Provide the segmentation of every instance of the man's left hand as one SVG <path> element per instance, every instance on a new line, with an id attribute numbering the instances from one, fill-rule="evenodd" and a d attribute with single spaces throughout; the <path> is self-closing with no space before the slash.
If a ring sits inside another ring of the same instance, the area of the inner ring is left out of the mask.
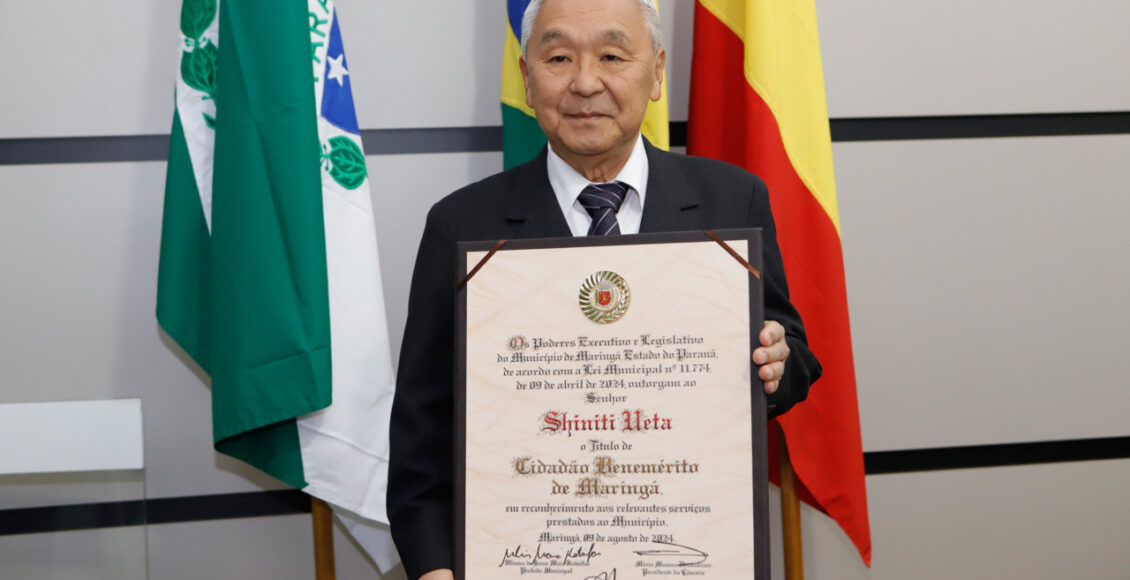
<path id="1" fill-rule="evenodd" d="M 766 394 L 772 394 L 778 389 L 780 380 L 783 376 L 785 369 L 785 362 L 789 354 L 790 350 L 785 340 L 785 331 L 782 325 L 775 321 L 765 321 L 759 336 L 760 347 L 753 351 L 752 359 L 755 364 L 759 365 L 758 376 L 763 381 Z"/>

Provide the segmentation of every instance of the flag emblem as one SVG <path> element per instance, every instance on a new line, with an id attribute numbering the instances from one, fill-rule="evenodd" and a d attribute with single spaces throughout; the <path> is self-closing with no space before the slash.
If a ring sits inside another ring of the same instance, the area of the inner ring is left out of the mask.
<path id="1" fill-rule="evenodd" d="M 357 189 L 364 181 L 367 175 L 363 152 L 350 138 L 343 136 L 337 136 L 329 139 L 323 146 L 322 160 L 323 166 L 337 184 L 346 189 L 351 190 Z"/>
<path id="2" fill-rule="evenodd" d="M 218 58 L 218 49 L 214 39 L 215 31 L 212 26 L 217 14 L 217 0 L 186 0 L 182 6 L 180 28 L 183 35 L 180 68 L 180 77 L 187 86 L 201 93 L 200 100 L 213 100 L 215 96 L 216 78 L 216 66 Z M 209 130 L 215 128 L 214 109 L 200 112 Z"/>

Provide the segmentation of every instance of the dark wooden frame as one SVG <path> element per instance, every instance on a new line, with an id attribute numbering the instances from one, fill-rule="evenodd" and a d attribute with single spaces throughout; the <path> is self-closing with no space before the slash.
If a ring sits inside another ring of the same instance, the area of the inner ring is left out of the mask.
<path id="1" fill-rule="evenodd" d="M 455 579 L 465 579 L 465 536 L 466 440 L 465 436 L 466 388 L 466 334 L 467 294 L 462 285 L 456 294 L 455 323 L 454 427 L 455 487 L 454 507 Z M 763 386 L 755 370 L 751 375 L 751 425 L 753 449 L 753 480 L 755 580 L 770 580 L 769 523 L 767 446 L 767 409 Z M 508 240 L 497 252 L 513 250 L 697 242 L 716 243 L 703 231 L 693 231 L 598 237 L 540 238 Z M 713 230 L 714 234 L 728 243 L 745 241 L 748 249 L 749 263 L 759 272 L 763 270 L 761 228 Z M 750 275 L 749 280 L 750 343 L 751 351 L 757 344 L 764 317 L 764 297 L 762 280 Z M 467 262 L 467 252 L 490 251 L 499 241 L 457 242 L 457 280 L 464 280 L 468 271 L 476 266 Z M 736 259 L 733 267 L 743 268 Z"/>

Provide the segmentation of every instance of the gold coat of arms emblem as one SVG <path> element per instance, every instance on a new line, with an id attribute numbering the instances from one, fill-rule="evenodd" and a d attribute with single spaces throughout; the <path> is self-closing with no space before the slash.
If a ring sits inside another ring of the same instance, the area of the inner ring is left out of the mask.
<path id="1" fill-rule="evenodd" d="M 609 271 L 598 271 L 587 277 L 582 284 L 579 293 L 579 303 L 582 313 L 592 321 L 601 324 L 608 324 L 618 320 L 625 314 L 630 302 L 630 290 L 626 281 L 617 273 Z"/>

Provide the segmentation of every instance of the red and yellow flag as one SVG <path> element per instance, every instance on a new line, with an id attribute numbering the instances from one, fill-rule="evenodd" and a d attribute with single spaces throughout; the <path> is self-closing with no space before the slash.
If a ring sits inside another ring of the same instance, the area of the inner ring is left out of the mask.
<path id="1" fill-rule="evenodd" d="M 779 419 L 799 483 L 799 497 L 835 519 L 856 545 L 864 562 L 870 566 L 871 546 L 858 408 L 825 91 L 814 0 L 696 0 L 687 152 L 719 159 L 744 167 L 767 182 L 792 300 L 803 316 L 811 349 L 824 366 L 823 378 L 813 386 L 808 398 Z M 775 428 L 771 428 L 769 450 L 775 456 Z M 771 458 L 772 478 L 777 481 L 775 458 Z"/>

